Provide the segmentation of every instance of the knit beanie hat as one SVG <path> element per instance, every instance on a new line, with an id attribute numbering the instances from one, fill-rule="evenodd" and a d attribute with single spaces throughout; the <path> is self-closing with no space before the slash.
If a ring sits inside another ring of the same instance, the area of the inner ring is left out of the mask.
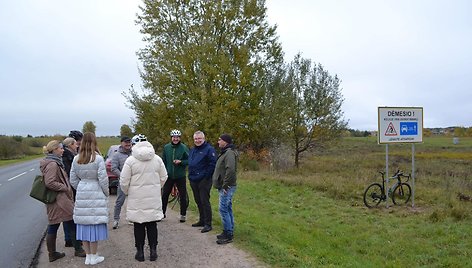
<path id="1" fill-rule="evenodd" d="M 226 134 L 222 134 L 220 137 L 220 139 L 228 143 L 228 144 L 232 144 L 232 142 L 233 142 L 231 137 L 230 135 L 225 133 Z"/>

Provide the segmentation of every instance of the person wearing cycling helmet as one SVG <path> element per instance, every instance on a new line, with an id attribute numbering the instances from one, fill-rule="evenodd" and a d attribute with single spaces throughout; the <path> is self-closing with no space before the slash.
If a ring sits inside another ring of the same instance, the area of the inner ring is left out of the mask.
<path id="1" fill-rule="evenodd" d="M 131 140 L 132 145 L 134 145 L 139 142 L 146 141 L 147 141 L 147 140 L 146 136 L 142 134 L 140 134 L 133 136 L 133 138 Z"/>
<path id="2" fill-rule="evenodd" d="M 153 146 L 149 143 L 144 135 L 140 134 L 132 138 L 133 146 L 131 155 L 126 160 L 120 175 L 120 185 L 122 190 L 128 198 L 126 212 L 127 221 L 133 222 L 134 228 L 135 246 L 137 250 L 135 255 L 135 259 L 140 262 L 145 261 L 144 252 L 143 253 L 146 235 L 147 233 L 149 245 L 151 261 L 157 261 L 157 249 L 158 239 L 157 221 L 161 220 L 164 216 L 162 209 L 161 189 L 168 177 L 164 163 L 160 157 L 156 155 Z"/>
<path id="3" fill-rule="evenodd" d="M 181 142 L 181 131 L 175 129 L 170 132 L 171 142 L 165 145 L 164 148 L 162 158 L 168 174 L 168 179 L 163 187 L 162 204 L 163 208 L 164 218 L 166 217 L 166 212 L 169 196 L 174 185 L 176 185 L 179 193 L 180 211 L 180 222 L 186 222 L 186 213 L 188 206 L 188 198 L 186 186 L 186 168 L 188 164 L 188 146 Z"/>

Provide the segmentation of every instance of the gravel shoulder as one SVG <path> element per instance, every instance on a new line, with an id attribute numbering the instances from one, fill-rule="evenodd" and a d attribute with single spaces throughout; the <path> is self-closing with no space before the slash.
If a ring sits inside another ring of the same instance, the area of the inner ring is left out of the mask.
<path id="1" fill-rule="evenodd" d="M 99 242 L 98 253 L 105 257 L 105 261 L 96 267 L 214 267 L 267 267 L 248 253 L 235 247 L 234 244 L 216 245 L 216 236 L 221 230 L 220 226 L 215 226 L 213 231 L 202 234 L 199 228 L 191 227 L 191 223 L 197 219 L 192 215 L 188 215 L 187 223 L 180 223 L 178 212 L 168 209 L 167 218 L 158 224 L 158 258 L 156 262 L 149 261 L 149 247 L 145 246 L 145 262 L 139 262 L 134 259 L 135 249 L 134 245 L 133 226 L 126 223 L 125 203 L 123 207 L 119 229 L 112 230 L 112 213 L 116 196 L 110 196 L 109 203 L 110 221 L 108 225 L 109 231 L 109 240 Z M 38 253 L 35 267 L 91 267 L 84 264 L 84 258 L 75 257 L 73 248 L 64 248 L 63 230 L 61 226 L 58 233 L 57 243 L 57 250 L 66 253 L 65 257 L 52 263 L 48 262 L 48 255 L 45 240 L 41 244 Z"/>

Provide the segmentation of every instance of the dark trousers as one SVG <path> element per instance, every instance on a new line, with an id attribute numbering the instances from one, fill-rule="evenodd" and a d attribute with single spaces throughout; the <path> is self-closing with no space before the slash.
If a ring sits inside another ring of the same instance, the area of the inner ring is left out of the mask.
<path id="1" fill-rule="evenodd" d="M 211 178 L 207 178 L 200 181 L 194 182 L 196 181 L 189 181 L 193 192 L 195 202 L 196 202 L 199 212 L 199 221 L 206 225 L 212 226 L 212 215 L 210 199 L 210 192 L 212 184 Z"/>
<path id="2" fill-rule="evenodd" d="M 180 215 L 184 215 L 185 217 L 187 210 L 188 206 L 186 182 L 186 178 L 182 178 L 180 179 L 168 179 L 165 183 L 163 187 L 162 198 L 162 205 L 163 213 L 166 214 L 167 205 L 168 205 L 169 196 L 172 190 L 174 184 L 176 185 L 179 192 L 180 211 Z"/>
<path id="3" fill-rule="evenodd" d="M 148 240 L 149 246 L 156 246 L 158 243 L 158 236 L 157 221 L 152 221 L 154 222 L 134 223 L 134 227 L 135 245 L 136 247 L 140 247 L 144 246 L 145 242 L 146 234 L 147 233 Z"/>
<path id="4" fill-rule="evenodd" d="M 69 237 L 71 237 L 71 233 L 73 230 L 75 234 L 75 229 L 76 227 L 73 220 L 72 220 L 61 223 L 65 226 L 64 230 L 67 230 Z M 52 224 L 48 225 L 47 232 L 49 234 L 57 234 L 58 229 L 60 225 L 60 223 L 56 223 L 58 224 Z"/>

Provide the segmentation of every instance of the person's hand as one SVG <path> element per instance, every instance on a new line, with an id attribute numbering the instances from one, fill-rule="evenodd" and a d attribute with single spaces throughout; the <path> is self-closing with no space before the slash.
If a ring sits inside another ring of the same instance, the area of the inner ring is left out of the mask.
<path id="1" fill-rule="evenodd" d="M 181 160 L 176 159 L 172 161 L 174 162 L 173 163 L 176 165 L 180 164 L 181 162 Z"/>

